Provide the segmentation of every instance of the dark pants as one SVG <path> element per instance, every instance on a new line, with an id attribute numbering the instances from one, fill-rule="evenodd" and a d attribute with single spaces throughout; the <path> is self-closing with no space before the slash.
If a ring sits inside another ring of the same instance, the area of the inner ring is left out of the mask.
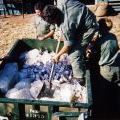
<path id="1" fill-rule="evenodd" d="M 92 112 L 92 116 L 93 120 L 120 120 L 120 87 L 118 85 L 114 83 L 109 81 L 102 76 L 100 74 L 100 70 L 99 65 L 95 64 L 95 63 L 93 60 L 90 64 L 91 78 L 92 89 L 93 101 Z"/>

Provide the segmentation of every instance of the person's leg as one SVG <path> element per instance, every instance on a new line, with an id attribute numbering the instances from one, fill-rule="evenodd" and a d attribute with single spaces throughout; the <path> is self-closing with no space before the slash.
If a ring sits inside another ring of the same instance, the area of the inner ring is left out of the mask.
<path id="1" fill-rule="evenodd" d="M 73 73 L 73 77 L 77 79 L 80 83 L 82 85 L 86 84 L 85 83 L 85 75 L 86 69 L 84 57 L 83 52 L 79 50 L 75 50 L 69 55 L 69 59 L 72 67 Z"/>
<path id="2" fill-rule="evenodd" d="M 119 85 L 120 81 L 120 68 L 118 67 L 110 66 L 104 65 L 106 66 L 100 66 L 100 72 L 101 76 L 110 82 L 111 82 L 115 83 Z"/>
<path id="3" fill-rule="evenodd" d="M 114 74 L 112 69 L 111 71 L 111 67 L 106 65 L 104 66 L 100 66 L 100 73 L 102 77 L 110 82 L 112 81 L 113 75 Z"/>

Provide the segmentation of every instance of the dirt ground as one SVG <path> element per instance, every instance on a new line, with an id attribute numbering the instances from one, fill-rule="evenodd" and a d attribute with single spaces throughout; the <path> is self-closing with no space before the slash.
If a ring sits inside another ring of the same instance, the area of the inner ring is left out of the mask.
<path id="1" fill-rule="evenodd" d="M 33 14 L 29 15 L 25 15 L 24 19 L 22 15 L 18 16 L 8 16 L 5 18 L 2 16 L 0 16 L 0 57 L 2 57 L 6 55 L 9 51 L 15 42 L 16 41 L 19 39 L 26 38 L 34 38 L 35 36 L 34 29 L 32 27 L 32 18 L 34 15 Z"/>
<path id="2" fill-rule="evenodd" d="M 32 21 L 34 14 L 27 14 L 29 15 L 24 15 L 24 19 L 22 15 L 16 16 L 8 16 L 5 18 L 4 16 L 0 16 L 0 57 L 2 57 L 6 55 L 9 51 L 15 42 L 16 40 L 24 38 L 35 38 L 35 33 L 32 25 Z M 113 22 L 113 27 L 112 32 L 116 35 L 118 39 L 119 45 L 120 47 L 120 14 L 116 16 L 109 16 Z"/>

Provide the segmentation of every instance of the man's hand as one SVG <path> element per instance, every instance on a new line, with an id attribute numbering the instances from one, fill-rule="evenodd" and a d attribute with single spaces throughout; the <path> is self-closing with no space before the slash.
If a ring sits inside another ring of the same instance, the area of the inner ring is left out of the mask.
<path id="1" fill-rule="evenodd" d="M 87 49 L 86 52 L 86 58 L 90 58 L 92 53 L 91 49 Z"/>
<path id="2" fill-rule="evenodd" d="M 96 52 L 95 43 L 96 42 L 93 42 L 89 43 L 89 44 L 86 49 L 86 58 L 92 58 Z"/>
<path id="3" fill-rule="evenodd" d="M 45 39 L 45 37 L 43 36 L 39 36 L 38 38 L 40 41 Z"/>
<path id="4" fill-rule="evenodd" d="M 56 63 L 60 62 L 59 61 L 60 57 L 57 53 L 54 57 L 53 55 L 53 61 Z"/>
<path id="5" fill-rule="evenodd" d="M 53 38 L 57 40 L 60 39 L 61 35 L 61 32 L 59 31 L 55 31 L 53 37 Z"/>
<path id="6" fill-rule="evenodd" d="M 55 31 L 53 37 L 54 39 L 60 41 L 58 40 L 63 41 L 64 41 L 61 31 Z"/>

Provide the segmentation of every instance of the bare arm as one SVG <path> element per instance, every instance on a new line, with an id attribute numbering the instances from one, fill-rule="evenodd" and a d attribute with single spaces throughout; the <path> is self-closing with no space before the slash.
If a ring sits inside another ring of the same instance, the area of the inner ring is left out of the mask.
<path id="1" fill-rule="evenodd" d="M 53 36 L 54 32 L 54 30 L 51 30 L 50 32 L 45 35 L 44 34 L 44 39 L 48 38 Z"/>
<path id="2" fill-rule="evenodd" d="M 71 46 L 63 46 L 63 47 L 53 58 L 54 61 L 57 62 L 58 62 L 61 55 L 65 53 L 68 53 L 71 48 Z"/>
<path id="3" fill-rule="evenodd" d="M 39 41 L 40 40 L 43 40 L 48 38 L 52 36 L 53 36 L 54 32 L 54 30 L 51 30 L 50 32 L 42 36 L 38 36 Z"/>

